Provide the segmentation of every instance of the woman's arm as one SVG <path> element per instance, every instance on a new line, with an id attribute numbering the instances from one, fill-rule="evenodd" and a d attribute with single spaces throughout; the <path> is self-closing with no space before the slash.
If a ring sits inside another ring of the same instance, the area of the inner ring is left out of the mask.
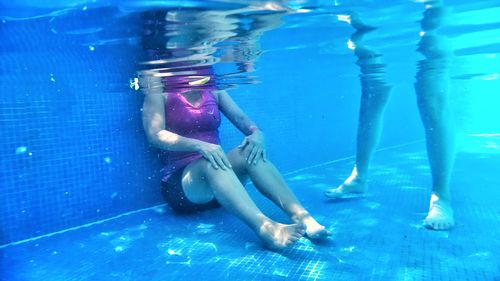
<path id="1" fill-rule="evenodd" d="M 231 122 L 233 124 L 243 133 L 247 136 L 252 134 L 258 129 L 254 122 L 250 120 L 250 119 L 234 101 L 225 91 L 217 91 L 218 100 L 219 108 L 223 113 Z"/>
<path id="2" fill-rule="evenodd" d="M 211 162 L 212 166 L 217 170 L 220 166 L 222 169 L 231 168 L 229 161 L 219 145 L 213 144 L 190 138 L 187 138 L 169 131 L 165 129 L 165 119 L 164 108 L 166 100 L 161 83 L 161 79 L 156 77 L 148 77 L 146 81 L 142 81 L 141 86 L 145 96 L 142 110 L 143 116 L 143 125 L 149 142 L 155 146 L 161 149 L 173 151 L 191 151 L 200 153 L 204 157 Z"/>
<path id="3" fill-rule="evenodd" d="M 172 132 L 165 130 L 165 117 L 164 113 L 165 95 L 163 95 L 163 89 L 161 85 L 161 79 L 156 77 L 142 78 L 147 80 L 147 82 L 143 81 L 141 84 L 141 88 L 144 94 L 144 101 L 142 110 L 143 124 L 149 142 L 155 146 L 161 149 L 175 151 L 197 151 L 197 140 L 186 138 Z"/>
<path id="4" fill-rule="evenodd" d="M 263 134 L 255 124 L 242 110 L 225 91 L 217 91 L 219 107 L 221 111 L 230 121 L 233 124 L 242 132 L 246 135 L 242 143 L 238 147 L 243 150 L 243 151 L 248 163 L 257 164 L 260 159 L 266 162 L 266 151 L 264 138 Z"/>
<path id="5" fill-rule="evenodd" d="M 164 150 L 177 151 L 198 151 L 197 144 L 198 140 L 183 137 L 179 135 L 164 129 L 165 127 L 165 122 L 163 109 L 164 99 L 165 99 L 162 95 L 152 94 L 147 94 L 144 99 L 143 108 L 143 125 L 147 136 L 150 143 L 159 148 Z"/>

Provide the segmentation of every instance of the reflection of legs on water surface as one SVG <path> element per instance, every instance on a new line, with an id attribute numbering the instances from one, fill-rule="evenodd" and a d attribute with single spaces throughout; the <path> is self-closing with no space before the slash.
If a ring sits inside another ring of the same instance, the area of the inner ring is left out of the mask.
<path id="1" fill-rule="evenodd" d="M 372 155 L 380 137 L 382 126 L 383 112 L 390 95 L 390 89 L 385 80 L 385 65 L 381 63 L 381 56 L 363 44 L 363 36 L 376 28 L 363 24 L 356 15 L 352 15 L 348 21 L 357 31 L 351 36 L 354 52 L 358 59 L 357 63 L 360 68 L 360 79 L 362 91 L 359 115 L 357 135 L 357 147 L 355 165 L 350 176 L 337 188 L 330 189 L 325 192 L 325 196 L 332 198 L 340 198 L 350 193 L 363 193 L 366 189 L 367 172 Z"/>

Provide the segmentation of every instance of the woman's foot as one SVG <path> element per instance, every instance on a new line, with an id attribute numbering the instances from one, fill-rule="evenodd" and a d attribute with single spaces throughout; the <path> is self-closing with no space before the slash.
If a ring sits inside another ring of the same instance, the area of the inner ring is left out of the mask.
<path id="1" fill-rule="evenodd" d="M 321 239 L 325 238 L 331 235 L 331 232 L 325 228 L 326 227 L 320 224 L 308 213 L 302 213 L 304 214 L 295 215 L 291 218 L 295 223 L 305 225 L 306 227 L 306 231 L 305 233 L 307 237 L 314 240 Z"/>
<path id="2" fill-rule="evenodd" d="M 283 224 L 275 222 L 271 220 L 266 220 L 260 227 L 257 232 L 257 235 L 262 239 L 266 246 L 272 249 L 282 249 L 287 247 L 298 241 L 306 232 L 306 226 L 302 224 Z"/>
<path id="3" fill-rule="evenodd" d="M 430 202 L 430 207 L 429 212 L 427 216 L 424 221 L 426 227 L 430 229 L 437 230 L 448 230 L 454 227 L 454 219 L 453 210 L 449 201 L 439 198 L 436 194 L 432 194 Z"/>
<path id="4" fill-rule="evenodd" d="M 330 189 L 324 192 L 326 197 L 334 199 L 341 198 L 347 194 L 358 193 L 364 193 L 366 190 L 366 181 L 361 179 L 358 175 L 355 168 L 352 173 L 339 187 Z"/>

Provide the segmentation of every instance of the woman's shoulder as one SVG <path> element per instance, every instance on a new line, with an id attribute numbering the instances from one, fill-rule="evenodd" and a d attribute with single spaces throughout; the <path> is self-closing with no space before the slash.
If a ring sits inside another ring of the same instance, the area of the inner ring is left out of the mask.
<path id="1" fill-rule="evenodd" d="M 214 97 L 217 102 L 218 103 L 220 99 L 220 96 L 224 94 L 226 92 L 223 90 L 213 89 L 215 90 L 210 90 L 210 92 Z"/>
<path id="2" fill-rule="evenodd" d="M 146 102 L 160 104 L 164 104 L 167 100 L 167 95 L 164 94 L 160 92 L 147 92 L 149 93 L 144 93 L 144 99 Z"/>
<path id="3" fill-rule="evenodd" d="M 213 93 L 216 97 L 217 95 L 217 98 L 221 97 L 222 95 L 226 95 L 228 94 L 226 90 L 218 89 L 214 89 L 216 90 L 212 90 Z"/>

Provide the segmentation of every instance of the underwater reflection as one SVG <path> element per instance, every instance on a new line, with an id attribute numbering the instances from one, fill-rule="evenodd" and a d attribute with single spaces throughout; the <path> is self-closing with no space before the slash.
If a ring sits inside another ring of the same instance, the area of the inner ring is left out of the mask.
<path id="1" fill-rule="evenodd" d="M 143 31 L 141 43 L 145 54 L 143 64 L 142 74 L 162 78 L 169 88 L 185 88 L 196 86 L 203 88 L 210 88 L 216 85 L 224 87 L 245 83 L 255 83 L 254 78 L 248 74 L 254 70 L 254 63 L 262 52 L 259 45 L 259 40 L 262 34 L 281 25 L 281 17 L 289 10 L 274 3 L 269 3 L 258 5 L 251 5 L 243 8 L 222 10 L 211 10 L 200 8 L 166 8 L 142 12 Z M 217 80 L 214 68 L 215 63 L 218 63 Z"/>

